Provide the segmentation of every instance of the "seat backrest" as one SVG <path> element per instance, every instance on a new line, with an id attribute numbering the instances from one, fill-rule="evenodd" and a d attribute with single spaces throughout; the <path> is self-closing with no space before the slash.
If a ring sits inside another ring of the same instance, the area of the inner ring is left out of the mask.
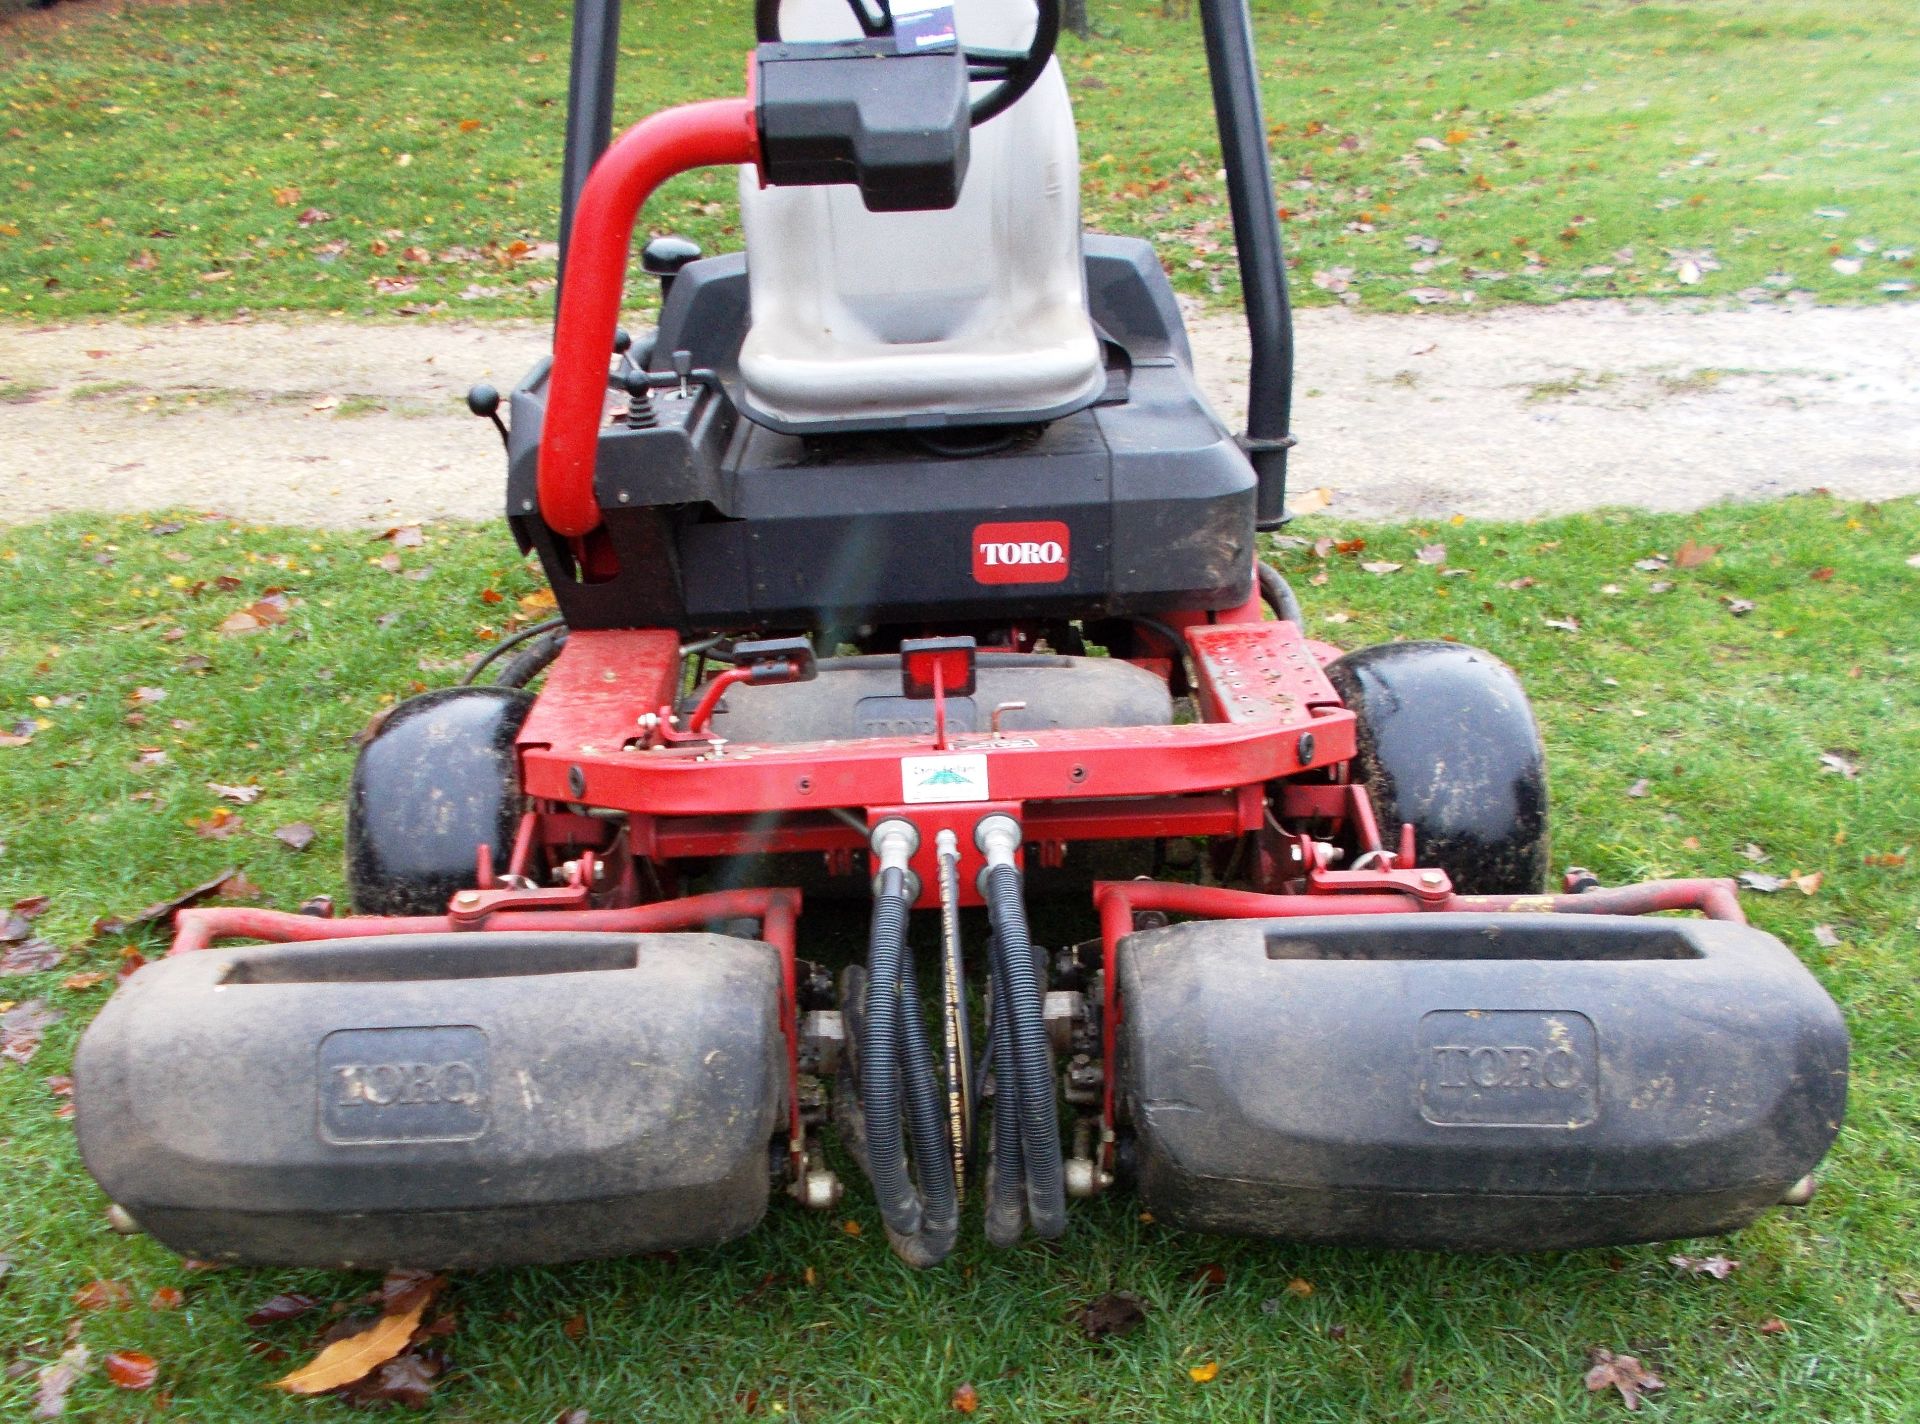
<path id="1" fill-rule="evenodd" d="M 957 205 L 941 212 L 871 213 L 851 186 L 762 188 L 754 168 L 741 169 L 741 198 L 752 312 L 740 366 L 748 414 L 764 423 L 791 430 L 981 423 L 1051 417 L 1091 402 L 1105 386 L 1100 348 L 1087 313 L 1080 240 L 1078 155 L 1070 103 L 1056 62 L 1015 106 L 972 131 L 970 164 Z M 1032 0 L 959 0 L 956 17 L 963 43 L 1000 48 L 1024 47 L 1033 28 Z M 795 40 L 842 38 L 859 33 L 845 0 L 788 0 L 781 11 L 782 35 Z"/>

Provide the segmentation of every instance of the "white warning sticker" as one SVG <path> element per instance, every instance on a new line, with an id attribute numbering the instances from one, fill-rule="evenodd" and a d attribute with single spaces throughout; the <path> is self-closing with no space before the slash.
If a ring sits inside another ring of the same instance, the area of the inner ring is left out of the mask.
<path id="1" fill-rule="evenodd" d="M 970 753 L 932 756 L 904 757 L 901 761 L 903 803 L 914 804 L 983 801 L 989 799 L 987 756 Z"/>

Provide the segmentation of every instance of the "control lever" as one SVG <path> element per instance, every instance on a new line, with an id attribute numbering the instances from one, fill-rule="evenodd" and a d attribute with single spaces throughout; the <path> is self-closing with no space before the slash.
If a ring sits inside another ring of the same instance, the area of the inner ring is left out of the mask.
<path id="1" fill-rule="evenodd" d="M 508 429 L 499 416 L 500 396 L 496 388 L 489 384 L 481 383 L 471 387 L 466 396 L 467 405 L 473 415 L 491 420 L 499 434 L 504 448 L 509 448 Z"/>

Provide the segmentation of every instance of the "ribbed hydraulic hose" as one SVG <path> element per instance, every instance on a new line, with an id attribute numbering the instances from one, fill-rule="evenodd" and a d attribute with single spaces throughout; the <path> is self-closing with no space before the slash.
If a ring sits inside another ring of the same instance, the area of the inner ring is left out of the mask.
<path id="1" fill-rule="evenodd" d="M 991 1120 L 991 1148 L 986 1181 L 985 1233 L 991 1244 L 1004 1248 L 1018 1244 L 1027 1226 L 1027 1204 L 1016 1074 L 1006 1028 L 1011 1016 L 1005 975 L 999 968 L 1001 952 L 996 937 L 990 948 L 992 1005 L 987 1059 L 994 1067 L 997 1083 Z"/>
<path id="2" fill-rule="evenodd" d="M 1043 1238 L 1059 1237 L 1066 1227 L 1063 1171 L 1052 1057 L 1044 1026 L 1042 990 L 1022 898 L 1021 876 L 1014 864 L 990 865 L 986 887 L 995 954 L 996 1006 L 997 1039 L 995 1135 L 996 1147 L 1006 1139 L 1001 1127 L 1003 1104 L 1012 1099 L 1020 1149 L 1018 1169 L 1024 1177 L 1026 1213 L 1034 1234 Z M 1004 1186 L 1002 1164 L 995 1162 L 995 1196 L 989 1206 L 989 1235 L 1006 1224 L 1004 1215 L 995 1209 Z"/>
<path id="3" fill-rule="evenodd" d="M 865 1029 L 860 1055 L 860 1086 L 868 1171 L 893 1250 L 917 1268 L 938 1264 L 954 1249 L 958 1228 L 957 1192 L 938 1083 L 934 1072 L 905 935 L 909 906 L 903 870 L 889 867 L 882 872 L 876 895 L 869 952 Z M 903 1141 L 903 1119 L 918 1184 L 909 1176 L 907 1151 Z"/>

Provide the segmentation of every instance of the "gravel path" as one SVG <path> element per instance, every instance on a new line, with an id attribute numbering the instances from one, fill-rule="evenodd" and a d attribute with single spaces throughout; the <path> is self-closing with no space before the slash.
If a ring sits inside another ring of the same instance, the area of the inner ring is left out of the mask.
<path id="1" fill-rule="evenodd" d="M 1367 517 L 1536 516 L 1609 504 L 1672 510 L 1824 487 L 1841 496 L 1873 498 L 1920 492 L 1920 306 L 1692 311 L 1648 304 L 1569 304 L 1467 315 L 1381 315 L 1317 309 L 1300 315 L 1294 488 L 1329 487 L 1337 512 Z M 0 326 L 0 522 L 75 510 L 209 509 L 252 520 L 344 525 L 497 514 L 503 475 L 497 440 L 460 402 L 474 380 L 510 386 L 542 351 L 547 328 L 537 323 L 437 325 L 255 320 L 225 324 Z M 1244 333 L 1229 317 L 1196 318 L 1194 343 L 1208 393 L 1236 419 L 1244 397 Z"/>

